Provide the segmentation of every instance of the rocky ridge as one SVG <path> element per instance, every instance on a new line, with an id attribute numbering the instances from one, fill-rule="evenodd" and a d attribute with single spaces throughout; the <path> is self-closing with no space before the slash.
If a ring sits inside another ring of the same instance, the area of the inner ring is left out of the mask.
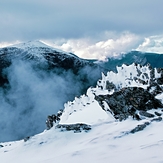
<path id="1" fill-rule="evenodd" d="M 102 74 L 102 79 L 97 82 L 97 86 L 94 88 L 92 87 L 88 89 L 86 95 L 82 95 L 81 97 L 75 99 L 74 101 L 66 103 L 61 117 L 60 118 L 59 125 L 65 125 L 76 124 L 83 121 L 81 120 L 73 120 L 74 116 L 82 113 L 88 111 L 90 115 L 84 115 L 87 116 L 93 116 L 93 108 L 91 114 L 88 106 L 97 107 L 105 112 L 102 112 L 108 115 L 107 118 L 104 116 L 102 117 L 99 113 L 99 118 L 96 119 L 96 124 L 98 120 L 104 119 L 102 118 L 107 119 L 111 116 L 111 120 L 118 120 L 120 121 L 125 120 L 128 118 L 132 118 L 139 121 L 143 120 L 147 120 L 146 122 L 134 128 L 130 133 L 134 133 L 142 130 L 151 123 L 155 121 L 160 122 L 162 119 L 162 111 L 163 105 L 162 101 L 163 91 L 163 69 L 153 68 L 150 65 L 142 66 L 138 64 L 133 64 L 128 66 L 123 64 L 122 67 L 117 67 L 117 73 L 111 71 L 107 73 L 107 75 Z M 85 124 L 90 124 L 88 125 L 94 124 L 94 122 L 86 121 L 85 120 Z"/>

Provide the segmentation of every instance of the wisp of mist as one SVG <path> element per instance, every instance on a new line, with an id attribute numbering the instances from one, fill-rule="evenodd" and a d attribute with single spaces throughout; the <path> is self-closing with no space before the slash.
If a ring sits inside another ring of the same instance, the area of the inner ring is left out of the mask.
<path id="1" fill-rule="evenodd" d="M 74 75 L 70 70 L 68 71 L 63 70 L 63 71 L 59 73 L 49 72 L 42 70 L 35 69 L 31 62 L 22 61 L 13 61 L 10 67 L 6 68 L 4 72 L 7 77 L 9 82 L 7 87 L 5 89 L 3 88 L 0 89 L 0 112 L 1 116 L 0 121 L 0 127 L 1 131 L 0 136 L 0 142 L 5 141 L 18 140 L 41 132 L 46 129 L 45 121 L 48 115 L 55 114 L 58 110 L 63 109 L 64 103 L 69 100 L 73 100 L 75 96 L 79 96 L 83 88 L 83 84 L 80 80 L 81 73 L 88 73 L 87 71 L 91 72 L 91 69 L 86 68 L 80 71 L 79 75 Z M 92 79 L 95 80 L 95 75 L 97 79 L 97 75 L 92 73 L 92 76 L 89 76 L 90 82 Z"/>

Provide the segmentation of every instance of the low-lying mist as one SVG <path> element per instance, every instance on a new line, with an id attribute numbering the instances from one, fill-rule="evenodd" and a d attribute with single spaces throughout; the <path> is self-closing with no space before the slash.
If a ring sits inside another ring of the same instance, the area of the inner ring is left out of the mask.
<path id="1" fill-rule="evenodd" d="M 56 69 L 55 72 L 51 71 L 47 71 L 39 69 L 36 69 L 32 62 L 28 62 L 20 60 L 18 61 L 13 61 L 10 67 L 6 68 L 4 72 L 7 77 L 9 82 L 5 88 L 0 88 L 0 116 L 1 114 L 0 123 L 0 131 L 1 129 L 0 138 L 0 142 L 3 141 L 19 140 L 25 137 L 33 135 L 43 131 L 46 127 L 45 122 L 48 115 L 55 114 L 58 110 L 63 109 L 63 104 L 69 100 L 73 100 L 75 96 L 79 96 L 86 88 L 96 82 L 96 81 L 101 75 L 99 70 L 94 70 L 90 67 L 87 67 L 79 71 L 80 72 L 76 75 L 70 70 L 59 70 L 58 74 Z M 84 85 L 83 75 L 87 79 Z"/>

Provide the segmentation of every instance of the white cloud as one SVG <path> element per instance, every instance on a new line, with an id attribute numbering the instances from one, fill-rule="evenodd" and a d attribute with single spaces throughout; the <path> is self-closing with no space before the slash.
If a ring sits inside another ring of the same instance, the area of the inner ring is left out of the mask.
<path id="1" fill-rule="evenodd" d="M 54 41 L 49 41 L 45 40 L 46 43 L 56 48 L 61 49 L 64 51 L 71 52 L 77 55 L 82 58 L 91 59 L 95 59 L 104 60 L 109 57 L 119 57 L 122 53 L 130 51 L 134 48 L 136 48 L 139 44 L 141 39 L 140 36 L 136 35 L 132 33 L 126 32 L 120 33 L 122 34 L 111 32 L 106 32 L 103 34 L 101 34 L 100 39 L 90 38 L 71 39 L 65 40 L 67 39 L 61 39 L 60 41 L 52 40 Z"/>
<path id="2" fill-rule="evenodd" d="M 139 45 L 137 49 L 136 50 L 144 52 L 152 52 L 159 53 L 163 53 L 163 35 L 155 35 L 157 36 L 153 36 L 147 37 L 145 38 L 143 43 Z"/>
<path id="3" fill-rule="evenodd" d="M 121 33 L 109 31 L 104 32 L 97 35 L 79 38 L 67 39 L 64 38 L 60 39 L 56 39 L 52 40 L 48 39 L 46 40 L 42 40 L 42 42 L 48 45 L 53 47 L 67 52 L 71 52 L 82 58 L 88 59 L 92 59 L 105 60 L 108 58 L 115 57 L 121 57 L 121 54 L 126 53 L 132 50 L 135 50 L 145 52 L 163 53 L 163 35 L 158 35 L 145 37 L 129 32 L 125 32 Z M 19 41 L 15 41 L 17 42 L 1 42 L 0 44 L 0 48 L 11 45 L 16 44 L 21 42 Z"/>
<path id="4" fill-rule="evenodd" d="M 15 41 L 13 42 L 0 42 L 0 48 L 7 47 L 7 46 L 11 46 L 11 45 L 20 43 L 20 41 Z"/>

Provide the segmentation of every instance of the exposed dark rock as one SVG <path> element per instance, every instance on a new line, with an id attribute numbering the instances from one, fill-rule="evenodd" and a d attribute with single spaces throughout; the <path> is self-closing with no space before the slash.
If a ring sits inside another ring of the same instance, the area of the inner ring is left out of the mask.
<path id="1" fill-rule="evenodd" d="M 61 116 L 63 112 L 63 110 L 62 109 L 58 111 L 56 116 L 57 118 L 56 117 L 57 121 L 59 121 Z"/>
<path id="2" fill-rule="evenodd" d="M 134 134 L 135 133 L 141 131 L 147 127 L 150 123 L 149 122 L 145 122 L 144 124 L 139 125 L 130 131 L 130 133 Z"/>
<path id="3" fill-rule="evenodd" d="M 125 87 L 127 88 L 123 88 L 119 91 L 115 92 L 111 95 L 101 95 L 95 96 L 95 98 L 99 103 L 104 110 L 105 110 L 103 103 L 105 101 L 108 105 L 115 118 L 120 120 L 124 120 L 130 116 L 134 116 L 132 117 L 139 120 L 140 117 L 134 112 L 139 111 L 143 111 L 145 112 L 140 112 L 140 114 L 144 114 L 144 116 L 149 117 L 153 117 L 154 115 L 149 114 L 145 111 L 147 111 L 152 109 L 163 108 L 163 104 L 150 93 L 146 90 L 142 88 L 138 87 Z"/>
<path id="4" fill-rule="evenodd" d="M 157 83 L 160 85 L 163 85 L 163 68 L 159 68 L 158 67 L 157 72 L 161 74 L 161 77 L 157 79 Z"/>
<path id="5" fill-rule="evenodd" d="M 156 112 L 155 111 L 155 115 L 160 116 L 163 114 Z"/>
<path id="6" fill-rule="evenodd" d="M 75 124 L 59 124 L 55 127 L 61 129 L 61 131 L 65 131 L 63 130 L 70 131 L 74 131 L 75 133 L 78 132 L 82 132 L 83 130 L 87 132 L 87 131 L 91 130 L 91 126 L 86 124 L 79 123 Z"/>
<path id="7" fill-rule="evenodd" d="M 56 115 L 55 114 L 49 115 L 48 116 L 46 122 L 47 130 L 48 130 L 53 127 L 54 123 L 58 123 L 56 122 L 60 121 L 60 118 L 63 112 L 63 110 L 59 110 Z"/>
<path id="8" fill-rule="evenodd" d="M 140 120 L 141 120 L 140 116 L 138 114 L 134 114 L 133 117 L 133 119 Z"/>
<path id="9" fill-rule="evenodd" d="M 53 116 L 48 115 L 46 122 L 47 130 L 51 129 L 53 126 L 53 120 L 54 116 L 52 115 Z"/>
<path id="10" fill-rule="evenodd" d="M 162 121 L 162 117 L 159 117 L 152 119 L 151 122 L 155 122 L 154 121 L 158 122 Z"/>
<path id="11" fill-rule="evenodd" d="M 147 89 L 149 92 L 155 96 L 163 92 L 163 89 L 159 86 L 160 85 L 155 82 L 151 82 L 153 83 L 150 83 L 150 85 Z"/>
<path id="12" fill-rule="evenodd" d="M 0 148 L 4 147 L 4 146 L 0 144 Z"/>
<path id="13" fill-rule="evenodd" d="M 24 137 L 24 142 L 28 141 L 30 138 L 30 136 L 29 136 L 25 138 Z"/>
<path id="14" fill-rule="evenodd" d="M 106 88 L 104 89 L 107 89 L 109 91 L 114 90 L 112 89 L 116 90 L 116 86 L 111 82 L 107 81 L 106 84 Z"/>
<path id="15" fill-rule="evenodd" d="M 149 118 L 153 118 L 154 116 L 154 115 L 145 111 L 139 111 L 139 114 L 142 116 L 144 116 Z"/>

